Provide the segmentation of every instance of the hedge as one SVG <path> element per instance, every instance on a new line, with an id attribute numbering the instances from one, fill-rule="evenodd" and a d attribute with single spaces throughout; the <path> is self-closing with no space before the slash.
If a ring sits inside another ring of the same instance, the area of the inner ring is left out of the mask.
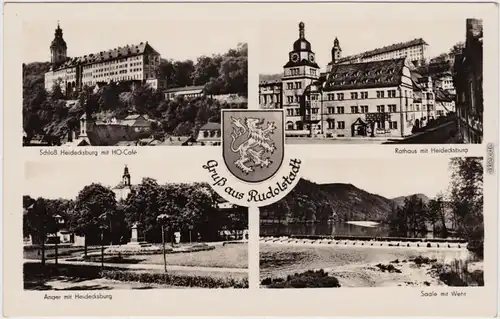
<path id="1" fill-rule="evenodd" d="M 212 288 L 248 288 L 248 279 L 220 278 L 204 276 L 198 276 L 178 275 L 166 273 L 151 273 L 116 270 L 106 270 L 102 272 L 103 278 L 129 282 L 136 282 L 152 284 L 158 284 L 185 287 Z"/>
<path id="2" fill-rule="evenodd" d="M 310 288 L 341 287 L 336 277 L 328 276 L 328 273 L 321 269 L 322 270 L 312 271 L 311 270 L 301 273 L 296 273 L 293 275 L 289 275 L 286 279 L 282 278 L 267 278 L 261 281 L 261 285 L 266 286 L 269 288 Z"/>

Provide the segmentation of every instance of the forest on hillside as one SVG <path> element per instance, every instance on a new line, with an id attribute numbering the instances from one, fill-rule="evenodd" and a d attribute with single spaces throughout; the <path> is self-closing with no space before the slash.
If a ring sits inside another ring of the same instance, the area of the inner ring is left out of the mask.
<path id="1" fill-rule="evenodd" d="M 261 208 L 261 219 L 278 221 L 282 223 L 311 222 L 323 222 L 330 221 L 334 222 L 358 220 L 385 221 L 392 208 L 393 202 L 389 199 L 370 193 L 358 188 L 351 184 L 334 183 L 330 184 L 317 184 L 302 178 L 291 192 L 285 197 L 279 201 L 271 205 Z"/>
<path id="2" fill-rule="evenodd" d="M 204 84 L 207 96 L 190 99 L 178 98 L 166 101 L 162 92 L 156 91 L 145 85 L 139 86 L 130 93 L 129 88 L 117 83 L 111 83 L 100 87 L 96 93 L 91 87 L 85 87 L 68 97 L 64 97 L 58 86 L 54 85 L 52 92 L 48 93 L 44 87 L 44 74 L 51 67 L 49 62 L 36 62 L 23 65 L 23 127 L 26 134 L 25 140 L 29 141 L 36 135 L 44 136 L 44 140 L 53 145 L 58 145 L 59 141 L 68 131 L 78 129 L 79 119 L 84 113 L 95 118 L 108 117 L 115 117 L 119 118 L 131 113 L 138 113 L 148 116 L 156 122 L 153 128 L 155 136 L 159 138 L 166 135 L 189 136 L 196 136 L 200 127 L 208 122 L 220 122 L 220 109 L 229 108 L 247 108 L 245 103 L 230 103 L 213 99 L 211 95 L 234 93 L 247 96 L 247 44 L 241 44 L 235 49 L 229 50 L 226 54 L 199 57 L 196 63 L 190 60 L 184 61 L 163 60 L 157 70 L 158 77 L 167 79 L 168 87 L 179 87 Z M 68 107 L 66 98 L 77 100 L 72 106 Z"/>

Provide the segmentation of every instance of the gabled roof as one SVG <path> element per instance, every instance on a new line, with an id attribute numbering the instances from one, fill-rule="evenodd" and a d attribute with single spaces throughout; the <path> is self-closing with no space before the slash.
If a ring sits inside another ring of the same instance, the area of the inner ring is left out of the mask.
<path id="1" fill-rule="evenodd" d="M 332 65 L 332 69 L 327 76 L 326 82 L 323 90 L 326 91 L 371 88 L 397 86 L 401 83 L 405 61 L 404 57 L 399 59 L 348 64 L 338 64 Z"/>
<path id="2" fill-rule="evenodd" d="M 419 45 L 428 45 L 422 38 L 418 38 L 410 41 L 398 43 L 368 51 L 358 54 L 344 57 L 339 59 L 339 63 L 340 63 L 360 58 L 360 59 L 367 58 L 377 55 L 389 52 L 403 49 Z"/>

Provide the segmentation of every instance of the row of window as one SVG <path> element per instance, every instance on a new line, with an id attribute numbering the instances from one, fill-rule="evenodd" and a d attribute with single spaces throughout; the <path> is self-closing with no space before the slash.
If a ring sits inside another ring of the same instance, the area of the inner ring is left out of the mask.
<path id="1" fill-rule="evenodd" d="M 301 68 L 291 68 L 290 71 L 289 75 L 293 76 L 297 76 L 302 75 L 300 69 Z M 309 68 L 309 75 L 314 76 L 318 75 L 317 74 L 317 70 L 313 68 Z M 306 75 L 305 73 L 304 75 Z"/>
<path id="2" fill-rule="evenodd" d="M 332 119 L 333 120 L 327 121 L 327 128 L 330 129 L 344 129 L 346 128 L 345 123 L 345 121 L 336 121 Z M 389 127 L 388 128 L 392 130 L 394 130 L 398 129 L 398 123 L 395 121 L 389 121 L 388 123 Z M 378 121 L 377 123 L 376 121 L 376 128 L 381 129 L 386 129 L 386 122 L 382 121 Z"/>
<path id="3" fill-rule="evenodd" d="M 101 62 L 98 64 L 103 65 L 110 65 L 122 63 L 129 61 L 135 61 L 142 60 L 142 56 L 135 56 L 133 57 L 125 58 L 113 60 L 105 62 Z M 90 69 L 95 67 L 95 65 L 91 65 L 86 65 L 82 68 L 85 69 Z M 139 62 L 140 65 L 143 62 Z"/>

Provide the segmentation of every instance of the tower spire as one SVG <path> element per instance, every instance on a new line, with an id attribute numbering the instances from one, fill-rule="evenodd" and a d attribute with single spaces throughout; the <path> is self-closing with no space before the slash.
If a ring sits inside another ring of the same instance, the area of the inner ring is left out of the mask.
<path id="1" fill-rule="evenodd" d="M 305 24 L 302 22 L 300 22 L 299 25 L 299 37 L 300 39 L 304 39 L 305 37 Z"/>
<path id="2" fill-rule="evenodd" d="M 124 170 L 124 171 L 122 179 L 125 186 L 131 186 L 131 178 L 128 167 L 125 163 Z"/>

